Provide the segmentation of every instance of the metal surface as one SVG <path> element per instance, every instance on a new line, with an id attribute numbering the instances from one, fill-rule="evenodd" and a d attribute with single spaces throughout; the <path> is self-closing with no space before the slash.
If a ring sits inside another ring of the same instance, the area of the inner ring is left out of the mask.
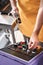
<path id="1" fill-rule="evenodd" d="M 0 22 L 1 20 L 0 24 L 0 28 L 4 30 L 5 32 L 7 28 L 9 31 L 10 29 L 10 31 L 12 35 L 13 43 L 15 43 L 14 30 L 15 25 L 16 27 L 16 18 L 15 20 L 12 16 L 4 15 L 0 15 Z"/>

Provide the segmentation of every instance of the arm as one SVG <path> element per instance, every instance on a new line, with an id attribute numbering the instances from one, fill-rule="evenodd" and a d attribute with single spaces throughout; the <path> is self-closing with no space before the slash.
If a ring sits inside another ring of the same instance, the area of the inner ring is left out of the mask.
<path id="1" fill-rule="evenodd" d="M 15 12 L 18 16 L 19 14 L 19 12 L 17 6 L 17 0 L 10 0 L 11 5 L 12 9 L 10 13 L 9 14 L 11 13 L 15 19 L 15 14 L 14 16 Z"/>
<path id="2" fill-rule="evenodd" d="M 38 35 L 41 28 L 43 24 L 43 8 L 40 8 L 38 12 L 37 18 L 36 21 L 35 27 L 33 31 L 33 34 L 34 32 L 37 36 Z"/>
<path id="3" fill-rule="evenodd" d="M 43 24 L 43 7 L 40 7 L 38 13 L 36 20 L 36 23 L 32 34 L 30 40 L 29 45 L 29 49 L 33 49 L 36 48 L 38 43 L 39 43 L 38 36 L 41 28 Z"/>
<path id="4" fill-rule="evenodd" d="M 13 10 L 16 8 L 16 0 L 10 0 L 11 6 Z"/>
<path id="5" fill-rule="evenodd" d="M 35 31 L 36 35 L 38 35 L 41 28 L 43 24 L 43 17 L 42 19 L 43 15 L 43 0 L 40 0 L 40 7 L 37 15 L 35 27 L 33 31 L 34 33 Z"/>

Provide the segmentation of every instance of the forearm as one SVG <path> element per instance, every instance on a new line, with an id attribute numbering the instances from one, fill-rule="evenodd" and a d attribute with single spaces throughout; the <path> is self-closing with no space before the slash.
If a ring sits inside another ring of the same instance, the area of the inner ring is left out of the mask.
<path id="1" fill-rule="evenodd" d="M 38 12 L 38 14 L 36 19 L 36 23 L 33 31 L 34 34 L 38 35 L 41 28 L 43 24 L 43 8 L 40 8 Z"/>
<path id="2" fill-rule="evenodd" d="M 16 7 L 16 0 L 10 0 L 11 5 L 12 9 L 15 9 Z"/>

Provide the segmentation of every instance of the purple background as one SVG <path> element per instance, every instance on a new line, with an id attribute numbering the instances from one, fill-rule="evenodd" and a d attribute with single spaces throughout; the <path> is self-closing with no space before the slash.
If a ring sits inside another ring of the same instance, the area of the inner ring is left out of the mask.
<path id="1" fill-rule="evenodd" d="M 6 53 L 2 51 L 0 51 L 0 65 L 43 65 L 43 52 L 42 52 L 29 61 L 26 61 L 17 57 L 10 54 Z"/>

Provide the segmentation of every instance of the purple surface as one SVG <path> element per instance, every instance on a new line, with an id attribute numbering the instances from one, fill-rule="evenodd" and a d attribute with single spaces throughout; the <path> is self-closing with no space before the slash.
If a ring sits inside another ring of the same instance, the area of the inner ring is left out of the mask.
<path id="1" fill-rule="evenodd" d="M 43 50 L 41 53 L 36 56 L 28 62 L 28 65 L 43 65 Z"/>
<path id="2" fill-rule="evenodd" d="M 2 51 L 0 51 L 0 65 L 43 65 L 43 52 L 42 52 L 29 61 L 26 61 L 19 58 L 10 54 L 6 53 Z"/>
<path id="3" fill-rule="evenodd" d="M 7 53 L 2 51 L 0 51 L 0 65 L 26 65 L 27 63 L 27 61 L 25 61 L 17 57 Z"/>

